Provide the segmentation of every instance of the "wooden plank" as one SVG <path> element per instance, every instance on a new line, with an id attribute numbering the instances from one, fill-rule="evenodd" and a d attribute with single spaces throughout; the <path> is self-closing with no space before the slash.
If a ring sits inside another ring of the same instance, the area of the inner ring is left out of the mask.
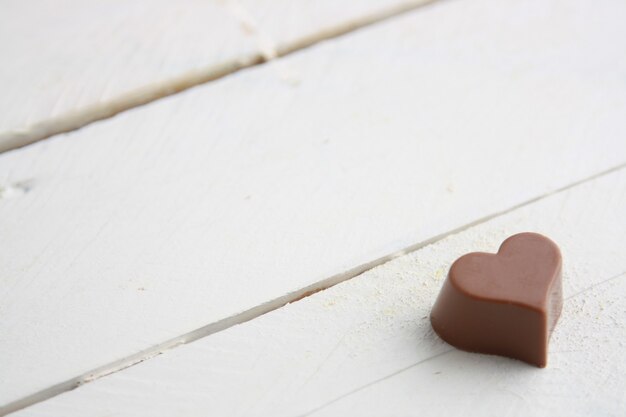
<path id="1" fill-rule="evenodd" d="M 624 162 L 626 111 L 626 57 L 613 53 L 623 42 L 625 4 L 582 2 L 574 9 L 567 3 L 479 1 L 442 3 L 280 60 L 281 69 L 271 65 L 246 71 L 61 137 L 0 156 L 0 235 L 4 246 L 0 254 L 0 335 L 0 405 L 9 403 L 66 381 L 75 382 L 113 371 L 176 344 L 258 315 L 306 293 L 350 276 L 360 266 Z M 297 82 L 281 77 L 283 68 L 295 74 Z"/>
<path id="2" fill-rule="evenodd" d="M 394 260 L 353 279 L 241 325 L 210 336 L 17 413 L 15 417 L 76 416 L 137 416 L 208 415 L 251 416 L 440 415 L 487 416 L 618 415 L 626 409 L 626 362 L 623 357 L 626 334 L 626 258 L 622 255 L 626 242 L 626 168 L 549 197 Z M 541 369 L 510 359 L 462 352 L 452 348 L 434 334 L 427 317 L 451 262 L 468 251 L 495 251 L 506 236 L 528 230 L 543 232 L 560 244 L 564 258 L 564 309 L 551 341 L 548 368 Z"/>
<path id="3" fill-rule="evenodd" d="M 18 0 L 4 0 L 0 17 L 0 53 L 3 63 L 0 70 L 0 152 L 16 148 L 55 134 L 70 131 L 89 123 L 235 71 L 358 27 L 416 7 L 428 0 L 393 0 L 343 1 L 339 6 L 332 0 L 317 1 L 267 2 L 242 5 L 235 0 L 196 0 L 170 1 L 122 0 L 87 2 L 76 0 L 23 2 Z M 290 30 L 267 33 L 266 28 L 285 28 L 286 21 Z M 253 5 L 254 13 L 247 11 Z"/>
<path id="4" fill-rule="evenodd" d="M 98 106 L 106 106 L 123 94 L 134 95 L 148 94 L 148 90 L 160 88 L 159 84 L 177 77 L 216 70 L 225 64 L 236 66 L 254 59 L 258 51 L 253 39 L 245 35 L 237 21 L 215 1 L 186 0 L 174 2 L 169 1 L 121 0 L 88 2 L 77 0 L 38 0 L 28 3 L 17 0 L 4 0 L 0 17 L 0 52 L 3 64 L 0 68 L 2 94 L 0 101 L 0 133 L 28 135 L 38 122 L 63 117 L 70 114 L 81 118 L 81 110 L 97 111 Z"/>

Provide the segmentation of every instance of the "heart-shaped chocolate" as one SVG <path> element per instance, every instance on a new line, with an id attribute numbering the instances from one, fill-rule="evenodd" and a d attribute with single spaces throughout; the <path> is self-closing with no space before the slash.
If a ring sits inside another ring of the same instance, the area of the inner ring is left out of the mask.
<path id="1" fill-rule="evenodd" d="M 520 233 L 505 240 L 500 247 L 497 254 L 483 253 L 469 253 L 456 260 L 452 265 L 431 313 L 431 324 L 436 333 L 445 341 L 458 348 L 473 352 L 501 355 L 521 360 L 540 367 L 546 367 L 547 361 L 548 341 L 562 310 L 561 269 L 562 262 L 560 251 L 556 244 L 546 237 L 536 233 Z"/>

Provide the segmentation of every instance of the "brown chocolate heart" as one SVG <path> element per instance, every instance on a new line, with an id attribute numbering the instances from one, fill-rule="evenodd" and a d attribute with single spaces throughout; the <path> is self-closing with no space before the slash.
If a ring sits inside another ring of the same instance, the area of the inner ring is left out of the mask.
<path id="1" fill-rule="evenodd" d="M 447 342 L 466 351 L 500 355 L 518 359 L 540 367 L 546 367 L 547 361 L 548 341 L 562 310 L 561 261 L 560 251 L 556 244 L 546 237 L 536 233 L 520 233 L 505 240 L 500 247 L 497 254 L 481 253 L 469 253 L 456 260 L 452 265 L 431 313 L 431 324 L 436 333 Z"/>

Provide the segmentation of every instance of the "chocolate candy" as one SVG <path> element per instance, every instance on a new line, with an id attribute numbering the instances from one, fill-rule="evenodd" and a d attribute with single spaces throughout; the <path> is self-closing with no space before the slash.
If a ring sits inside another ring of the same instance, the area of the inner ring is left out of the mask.
<path id="1" fill-rule="evenodd" d="M 562 308 L 561 261 L 560 251 L 556 244 L 546 237 L 536 233 L 520 233 L 505 240 L 500 247 L 497 254 L 483 253 L 469 253 L 456 260 L 452 265 L 431 313 L 431 324 L 436 333 L 449 344 L 466 351 L 500 355 L 518 359 L 540 367 L 546 367 L 549 337 L 557 322 Z"/>

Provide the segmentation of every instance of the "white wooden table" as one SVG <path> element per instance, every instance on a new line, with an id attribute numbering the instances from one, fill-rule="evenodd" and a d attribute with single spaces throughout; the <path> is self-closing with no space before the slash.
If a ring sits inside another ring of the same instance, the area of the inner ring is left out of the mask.
<path id="1" fill-rule="evenodd" d="M 324 416 L 511 415 L 626 416 L 626 3 L 618 0 L 444 0 L 427 5 L 418 0 L 316 1 L 303 0 L 65 1 L 0 1 L 0 151 L 0 343 L 0 415 L 31 416 Z M 435 337 L 427 317 L 451 261 L 468 251 L 495 251 L 504 238 L 519 231 L 538 231 L 558 242 L 564 254 L 564 312 L 551 341 L 548 367 L 540 370 L 510 359 L 460 352 Z"/>

